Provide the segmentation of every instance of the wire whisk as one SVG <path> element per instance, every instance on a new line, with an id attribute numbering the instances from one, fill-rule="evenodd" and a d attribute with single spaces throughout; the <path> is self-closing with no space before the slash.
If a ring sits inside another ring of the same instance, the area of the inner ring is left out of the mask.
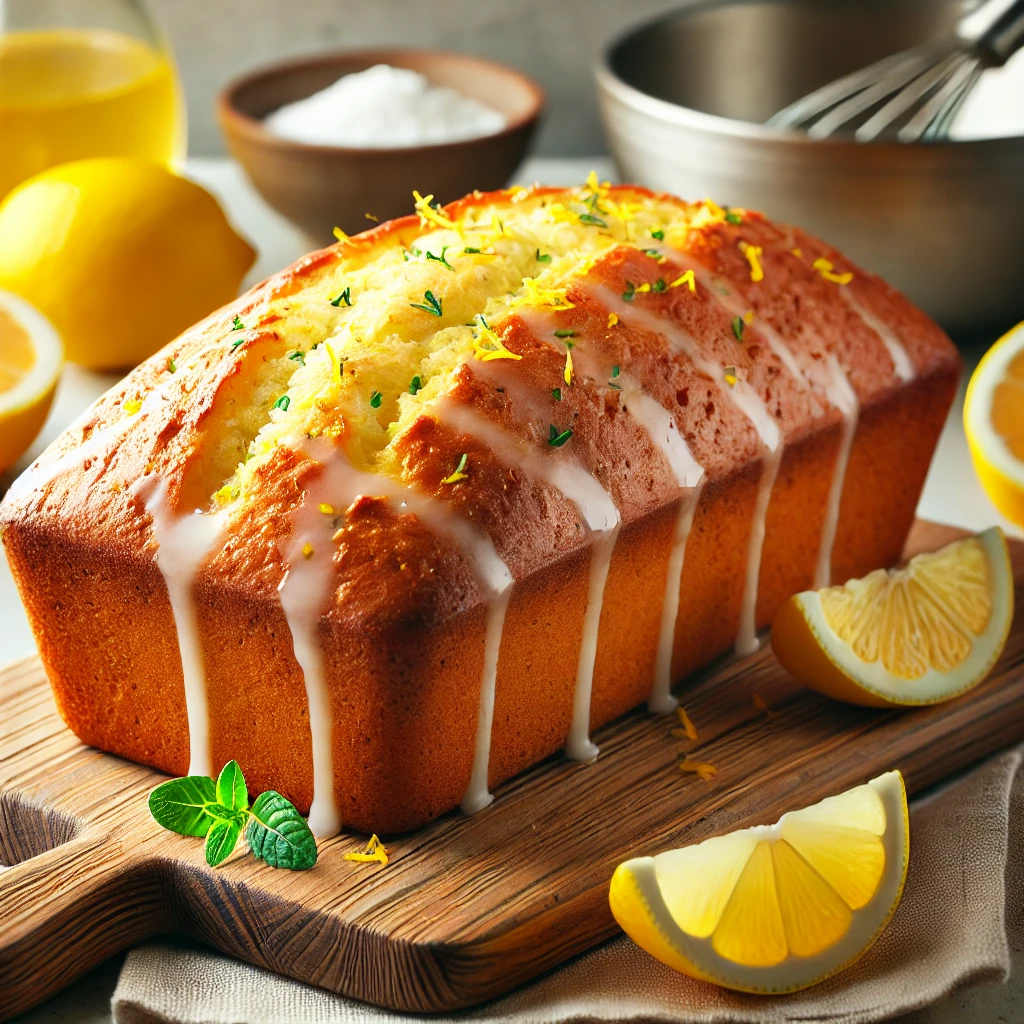
<path id="1" fill-rule="evenodd" d="M 945 141 L 960 108 L 986 68 L 1001 65 L 1024 44 L 1024 0 L 987 0 L 959 20 L 954 34 L 948 38 L 909 49 L 883 59 L 812 92 L 772 116 L 765 124 L 775 127 L 805 130 L 810 137 L 821 139 L 838 133 L 853 134 L 857 141 L 864 142 L 891 137 L 903 143 Z"/>

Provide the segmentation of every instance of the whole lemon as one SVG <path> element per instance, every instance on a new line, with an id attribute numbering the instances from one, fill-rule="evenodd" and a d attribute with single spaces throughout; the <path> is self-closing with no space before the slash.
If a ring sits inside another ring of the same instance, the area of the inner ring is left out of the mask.
<path id="1" fill-rule="evenodd" d="M 96 158 L 59 165 L 23 182 L 0 203 L 0 286 L 23 297 L 49 318 L 63 339 L 67 358 L 93 369 L 119 369 L 135 365 L 210 312 L 233 299 L 256 253 L 232 228 L 215 199 L 201 187 L 156 163 L 126 158 Z"/>

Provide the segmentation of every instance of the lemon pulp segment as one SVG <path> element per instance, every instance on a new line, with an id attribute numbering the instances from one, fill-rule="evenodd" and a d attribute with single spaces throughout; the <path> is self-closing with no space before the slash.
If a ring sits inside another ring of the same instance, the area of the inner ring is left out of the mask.
<path id="1" fill-rule="evenodd" d="M 993 668 L 1005 644 L 1013 614 L 1015 585 L 1006 541 L 998 527 L 952 543 L 937 552 L 918 555 L 902 570 L 879 570 L 840 586 L 797 594 L 782 606 L 772 626 L 772 647 L 780 663 L 804 685 L 837 699 L 873 706 L 933 703 L 951 698 L 979 684 Z"/>
<path id="2" fill-rule="evenodd" d="M 822 612 L 830 628 L 864 662 L 880 662 L 889 672 L 906 679 L 918 679 L 931 668 L 949 672 L 969 656 L 976 637 L 984 631 L 992 612 L 991 580 L 986 553 L 980 541 L 972 537 L 961 544 L 931 555 L 916 556 L 903 571 L 878 570 L 863 578 L 821 591 Z"/>

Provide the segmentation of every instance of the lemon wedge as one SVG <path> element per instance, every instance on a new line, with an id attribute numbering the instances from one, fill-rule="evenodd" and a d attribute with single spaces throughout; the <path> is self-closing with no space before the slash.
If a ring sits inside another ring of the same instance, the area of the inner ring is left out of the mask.
<path id="1" fill-rule="evenodd" d="M 63 361 L 62 342 L 51 324 L 31 305 L 11 293 L 0 290 L 0 472 L 10 468 L 27 449 L 42 427 L 50 408 Z"/>
<path id="2" fill-rule="evenodd" d="M 964 414 L 965 431 L 977 474 L 986 492 L 999 511 L 1016 524 L 1024 526 L 1024 321 L 1008 332 L 987 352 L 972 375 L 966 394 Z"/>
<path id="3" fill-rule="evenodd" d="M 665 964 L 693 977 L 736 990 L 757 993 L 789 993 L 820 982 L 855 962 L 865 953 L 892 917 L 903 892 L 909 856 L 909 823 L 903 777 L 894 771 L 805 809 L 788 813 L 772 826 L 756 826 L 652 857 L 641 857 L 620 864 L 613 875 L 609 897 L 613 915 L 633 941 Z"/>
<path id="4" fill-rule="evenodd" d="M 802 684 L 828 696 L 852 703 L 871 706 L 916 705 L 941 702 L 975 687 L 989 674 L 1005 645 L 1014 609 L 1013 573 L 1004 536 L 998 527 L 948 545 L 938 552 L 918 555 L 902 570 L 878 570 L 843 585 L 797 594 L 782 606 L 772 626 L 771 643 L 778 661 Z"/>

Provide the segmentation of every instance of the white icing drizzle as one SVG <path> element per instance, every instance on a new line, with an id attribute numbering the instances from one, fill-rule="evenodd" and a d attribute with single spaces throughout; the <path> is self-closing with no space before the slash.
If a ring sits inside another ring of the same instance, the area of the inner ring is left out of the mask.
<path id="1" fill-rule="evenodd" d="M 679 703 L 671 693 L 671 663 L 678 617 L 681 581 L 687 543 L 704 481 L 703 475 L 696 485 L 681 497 L 668 564 L 653 682 L 647 705 L 649 712 L 661 714 L 671 713 Z"/>
<path id="2" fill-rule="evenodd" d="M 199 570 L 218 546 L 227 518 L 224 512 L 206 514 L 199 511 L 176 516 L 167 503 L 167 482 L 152 475 L 142 477 L 131 485 L 129 491 L 141 499 L 152 522 L 152 535 L 158 546 L 154 560 L 164 579 L 174 619 L 182 670 L 189 737 L 190 760 L 188 775 L 214 775 L 210 749 L 209 710 L 205 672 L 194 597 L 194 582 Z"/>
<path id="3" fill-rule="evenodd" d="M 599 627 L 605 586 L 612 554 L 620 525 L 620 515 L 610 495 L 592 474 L 552 452 L 542 454 L 522 440 L 510 434 L 470 407 L 444 399 L 434 405 L 437 417 L 463 433 L 478 438 L 505 461 L 521 471 L 542 479 L 561 493 L 576 506 L 593 537 L 587 602 L 574 693 L 573 716 L 565 750 L 573 760 L 592 761 L 599 751 L 589 738 L 590 706 Z"/>
<path id="4" fill-rule="evenodd" d="M 860 303 L 847 286 L 839 286 L 839 292 L 850 307 L 881 339 L 887 350 L 893 363 L 896 376 L 904 383 L 914 379 L 916 372 L 904 345 L 893 331 L 880 319 Z"/>
<path id="5" fill-rule="evenodd" d="M 486 785 L 496 672 L 504 619 L 513 579 L 486 533 L 452 513 L 446 506 L 385 476 L 362 472 L 351 465 L 341 450 L 325 439 L 302 440 L 291 446 L 323 466 L 323 471 L 306 492 L 302 506 L 294 513 L 292 533 L 281 549 L 289 568 L 280 586 L 282 604 L 292 635 L 296 659 L 303 671 L 309 707 L 314 769 L 314 793 L 309 825 L 318 836 L 332 835 L 342 826 L 335 795 L 332 749 L 332 721 L 318 625 L 333 594 L 333 517 L 320 512 L 319 504 L 329 504 L 340 512 L 361 494 L 387 497 L 396 502 L 399 511 L 410 510 L 429 527 L 450 537 L 468 559 L 488 602 L 484 660 L 473 768 L 461 808 L 469 815 L 487 806 L 493 799 Z"/>
<path id="6" fill-rule="evenodd" d="M 627 303 L 604 286 L 595 286 L 593 290 L 604 304 L 622 320 L 665 337 L 674 351 L 685 353 L 699 371 L 718 384 L 719 389 L 746 417 L 755 429 L 762 446 L 763 464 L 758 486 L 747 556 L 746 576 L 735 650 L 740 655 L 751 653 L 758 648 L 755 619 L 761 557 L 764 542 L 767 510 L 783 452 L 783 438 L 778 425 L 755 390 L 747 382 L 739 380 L 732 386 L 723 384 L 723 367 L 703 356 L 696 341 L 673 323 L 634 304 Z"/>
<path id="7" fill-rule="evenodd" d="M 838 525 L 842 493 L 848 464 L 859 416 L 859 400 L 835 355 L 829 354 L 827 362 L 831 378 L 827 393 L 830 403 L 842 412 L 840 441 L 829 492 L 827 507 L 820 540 L 814 587 L 819 589 L 832 585 L 832 553 Z"/>

